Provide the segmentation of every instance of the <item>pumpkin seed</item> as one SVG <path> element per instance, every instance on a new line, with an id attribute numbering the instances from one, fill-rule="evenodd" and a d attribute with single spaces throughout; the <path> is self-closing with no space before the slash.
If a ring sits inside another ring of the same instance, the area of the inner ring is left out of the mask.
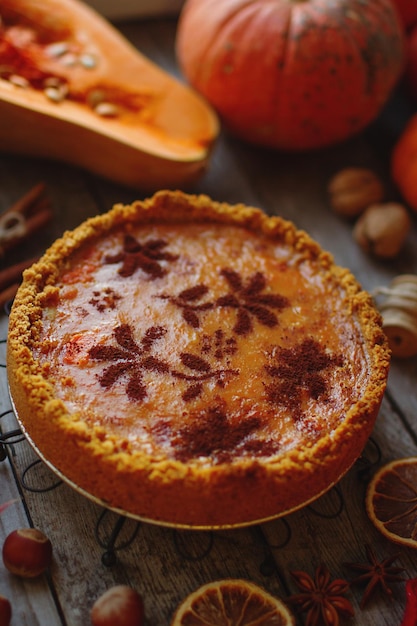
<path id="1" fill-rule="evenodd" d="M 68 85 L 59 78 L 60 77 L 50 76 L 44 80 L 43 85 L 44 90 L 44 95 L 50 100 L 54 102 L 60 102 L 65 99 L 68 93 Z"/>
<path id="2" fill-rule="evenodd" d="M 68 67 L 74 67 L 77 63 L 77 58 L 75 54 L 69 52 L 65 54 L 60 58 L 60 62 L 63 66 Z"/>
<path id="3" fill-rule="evenodd" d="M 89 54 L 83 54 L 79 57 L 79 61 L 84 68 L 89 69 L 94 69 L 97 65 L 97 61 L 95 57 L 93 55 Z"/>
<path id="4" fill-rule="evenodd" d="M 65 54 L 69 51 L 69 45 L 67 42 L 63 41 L 61 42 L 55 42 L 46 46 L 45 50 L 48 55 L 52 57 L 60 57 Z"/>
<path id="5" fill-rule="evenodd" d="M 13 74 L 11 74 L 8 79 L 10 83 L 11 83 L 16 86 L 22 88 L 28 88 L 30 85 L 29 81 L 24 77 L 19 75 Z"/>
<path id="6" fill-rule="evenodd" d="M 64 100 L 66 96 L 66 93 L 58 88 L 52 87 L 47 87 L 44 91 L 45 96 L 50 100 L 54 102 L 60 102 Z"/>
<path id="7" fill-rule="evenodd" d="M 101 102 L 94 107 L 94 112 L 99 115 L 105 117 L 113 117 L 117 116 L 118 112 L 118 110 L 116 106 L 111 103 L 105 102 Z"/>

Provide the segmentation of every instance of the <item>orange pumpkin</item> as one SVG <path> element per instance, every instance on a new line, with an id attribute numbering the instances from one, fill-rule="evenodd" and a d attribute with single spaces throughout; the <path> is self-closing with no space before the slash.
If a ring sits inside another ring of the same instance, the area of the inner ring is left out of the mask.
<path id="1" fill-rule="evenodd" d="M 412 209 L 417 211 L 417 113 L 411 117 L 393 149 L 391 163 L 391 175 L 403 198 Z"/>
<path id="2" fill-rule="evenodd" d="M 228 129 L 244 139 L 254 143 L 282 149 L 297 150 L 317 148 L 341 141 L 360 131 L 378 115 L 402 73 L 405 57 L 405 34 L 396 9 L 389 0 L 230 0 L 187 0 L 180 15 L 177 33 L 176 49 L 180 67 L 190 83 L 206 97 L 217 110 Z"/>
<path id="3" fill-rule="evenodd" d="M 417 23 L 417 0 L 392 0 L 394 5 L 396 5 L 397 8 L 405 27 L 408 28 L 412 27 L 413 25 Z"/>

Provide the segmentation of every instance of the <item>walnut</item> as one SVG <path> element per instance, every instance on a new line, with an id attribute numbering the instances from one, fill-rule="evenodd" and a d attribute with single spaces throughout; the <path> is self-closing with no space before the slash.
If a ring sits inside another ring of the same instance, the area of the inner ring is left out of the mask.
<path id="1" fill-rule="evenodd" d="M 355 217 L 361 214 L 369 205 L 380 202 L 384 196 L 384 187 L 381 181 L 375 173 L 368 169 L 362 168 L 346 168 L 337 173 L 330 181 L 328 188 L 331 206 L 335 212 L 346 217 Z"/>
<path id="2" fill-rule="evenodd" d="M 378 257 L 385 258 L 391 258 L 396 256 L 400 251 L 408 234 L 411 227 L 411 219 L 406 208 L 402 205 L 398 203 L 386 203 L 382 204 L 375 204 L 367 208 L 365 212 L 361 215 L 356 224 L 353 231 L 354 238 L 357 242 L 366 252 L 370 252 Z"/>

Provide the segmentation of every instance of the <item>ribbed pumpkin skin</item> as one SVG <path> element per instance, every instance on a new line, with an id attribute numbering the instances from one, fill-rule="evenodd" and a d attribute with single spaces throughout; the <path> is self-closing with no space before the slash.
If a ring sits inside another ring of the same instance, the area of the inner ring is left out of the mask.
<path id="1" fill-rule="evenodd" d="M 212 103 L 231 132 L 250 142 L 287 150 L 301 150 L 317 148 L 339 142 L 357 133 L 377 117 L 403 71 L 405 56 L 405 35 L 396 10 L 389 0 L 187 0 L 180 16 L 177 33 L 176 48 L 179 65 L 187 80 Z"/>

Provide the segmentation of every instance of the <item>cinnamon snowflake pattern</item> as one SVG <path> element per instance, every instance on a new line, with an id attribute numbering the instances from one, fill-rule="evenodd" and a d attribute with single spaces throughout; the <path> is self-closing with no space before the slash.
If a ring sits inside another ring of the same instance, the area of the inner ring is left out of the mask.
<path id="1" fill-rule="evenodd" d="M 103 290 L 95 289 L 93 291 L 92 297 L 89 301 L 90 304 L 95 307 L 98 311 L 102 313 L 106 310 L 114 310 L 116 307 L 118 301 L 120 300 L 121 296 L 110 287 L 105 287 Z"/>
<path id="2" fill-rule="evenodd" d="M 221 368 L 217 369 L 213 369 L 209 361 L 196 354 L 187 352 L 179 354 L 181 363 L 184 367 L 184 371 L 172 370 L 172 374 L 175 378 L 187 381 L 188 387 L 182 395 L 182 399 L 186 402 L 194 399 L 200 396 L 203 392 L 203 383 L 208 380 L 214 380 L 217 386 L 222 387 L 225 383 L 226 377 L 235 375 L 239 372 L 235 370 Z"/>
<path id="3" fill-rule="evenodd" d="M 274 348 L 272 355 L 271 362 L 265 366 L 265 370 L 272 379 L 271 383 L 265 385 L 268 401 L 274 404 L 283 405 L 291 409 L 293 417 L 296 421 L 302 418 L 302 406 L 305 393 L 312 399 L 326 399 L 328 392 L 328 379 L 325 375 L 331 367 L 343 365 L 343 357 L 339 355 L 328 354 L 319 343 L 312 338 L 308 338 L 292 348 Z"/>
<path id="4" fill-rule="evenodd" d="M 262 325 L 272 328 L 278 325 L 278 319 L 274 310 L 280 311 L 289 305 L 289 301 L 286 297 L 279 294 L 263 293 L 267 285 L 265 276 L 260 272 L 256 272 L 245 281 L 239 273 L 232 269 L 228 268 L 223 268 L 220 273 L 227 283 L 230 289 L 229 293 L 218 298 L 216 302 L 217 306 L 235 309 L 237 313 L 237 318 L 233 330 L 237 335 L 246 335 L 253 331 L 253 317 Z"/>
<path id="5" fill-rule="evenodd" d="M 137 240 L 130 234 L 125 234 L 123 243 L 123 247 L 121 251 L 113 255 L 107 255 L 104 260 L 105 263 L 112 264 L 122 263 L 118 271 L 119 275 L 123 277 L 130 277 L 139 269 L 146 273 L 153 280 L 164 276 L 167 272 L 166 268 L 160 262 L 165 261 L 171 262 L 177 260 L 178 256 L 172 254 L 165 250 L 167 242 L 161 239 L 149 239 L 142 243 Z"/>
<path id="6" fill-rule="evenodd" d="M 194 286 L 181 291 L 178 295 L 174 296 L 170 295 L 160 295 L 159 298 L 167 300 L 182 310 L 182 315 L 185 322 L 194 328 L 200 328 L 200 320 L 199 313 L 213 308 L 213 303 L 209 301 L 200 302 L 202 298 L 208 294 L 208 287 L 203 284 L 198 284 Z"/>
<path id="7" fill-rule="evenodd" d="M 114 385 L 120 378 L 127 376 L 126 394 L 130 400 L 139 401 L 143 400 L 147 394 L 146 386 L 143 380 L 143 372 L 150 372 L 165 373 L 169 371 L 169 365 L 151 354 L 154 344 L 166 334 L 166 329 L 160 326 L 153 326 L 147 329 L 139 344 L 134 338 L 132 328 L 127 324 L 122 324 L 114 329 L 113 334 L 117 345 L 95 345 L 90 348 L 89 353 L 90 358 L 97 362 L 110 363 L 98 378 L 101 386 L 106 389 Z"/>
<path id="8" fill-rule="evenodd" d="M 267 285 L 266 277 L 260 272 L 256 272 L 245 281 L 239 273 L 229 268 L 222 268 L 220 274 L 226 281 L 229 288 L 229 292 L 213 301 L 207 299 L 209 288 L 203 284 L 198 284 L 182 291 L 178 295 L 163 294 L 158 297 L 169 301 L 182 310 L 183 319 L 194 328 L 199 328 L 201 324 L 200 314 L 215 308 L 227 308 L 236 310 L 237 318 L 231 332 L 242 336 L 251 333 L 254 329 L 253 318 L 263 325 L 272 328 L 278 325 L 278 318 L 275 311 L 280 311 L 289 305 L 288 298 L 279 294 L 263 293 Z"/>
<path id="9" fill-rule="evenodd" d="M 184 462 L 200 457 L 211 457 L 215 463 L 228 462 L 233 458 L 236 450 L 243 454 L 254 454 L 252 445 L 253 435 L 261 426 L 261 421 L 259 417 L 255 416 L 248 417 L 244 420 L 234 420 L 229 418 L 223 406 L 219 404 L 206 407 L 197 414 L 193 421 L 177 429 L 173 435 L 173 441 L 176 458 Z M 277 445 L 268 441 L 260 442 L 258 452 L 269 455 L 276 451 Z"/>
<path id="10" fill-rule="evenodd" d="M 215 359 L 220 360 L 227 358 L 235 354 L 238 350 L 238 346 L 236 338 L 233 336 L 228 336 L 226 332 L 223 329 L 219 328 L 211 335 L 204 334 L 202 337 L 202 343 L 201 352 L 204 354 L 212 354 Z"/>

